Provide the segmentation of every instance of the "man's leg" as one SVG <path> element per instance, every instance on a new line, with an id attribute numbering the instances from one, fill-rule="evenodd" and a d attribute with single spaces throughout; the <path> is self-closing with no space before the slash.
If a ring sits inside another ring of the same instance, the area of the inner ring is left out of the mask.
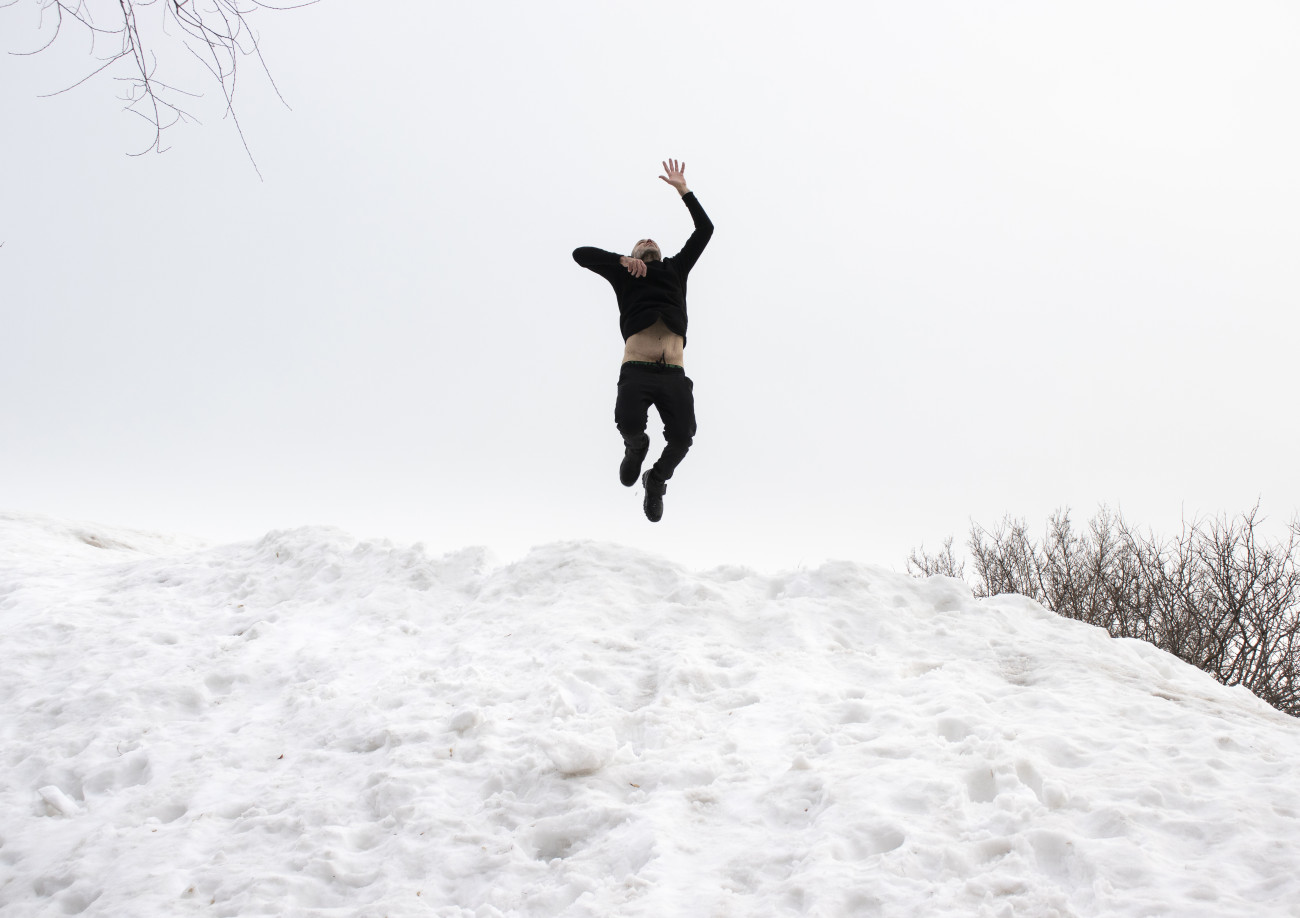
<path id="1" fill-rule="evenodd" d="M 649 439 L 646 430 L 648 411 L 653 399 L 653 392 L 646 384 L 646 373 L 625 365 L 620 373 L 615 410 L 615 423 L 625 443 L 625 452 L 620 468 L 620 480 L 623 485 L 630 487 L 636 483 L 649 446 Z"/>
<path id="2" fill-rule="evenodd" d="M 683 373 L 664 373 L 659 375 L 659 385 L 654 402 L 664 424 L 665 449 L 650 471 L 653 477 L 661 481 L 668 481 L 690 448 L 697 431 L 693 397 L 693 382 Z"/>

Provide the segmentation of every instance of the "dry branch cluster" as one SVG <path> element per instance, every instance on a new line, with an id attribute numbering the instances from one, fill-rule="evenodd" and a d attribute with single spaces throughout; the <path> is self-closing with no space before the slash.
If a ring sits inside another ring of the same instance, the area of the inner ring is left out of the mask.
<path id="1" fill-rule="evenodd" d="M 234 110 L 239 60 L 251 56 L 265 69 L 257 38 L 250 27 L 247 16 L 259 8 L 276 8 L 257 0 L 12 0 L 8 8 L 24 2 L 39 8 L 39 32 L 46 40 L 25 55 L 41 53 L 70 32 L 89 37 L 93 69 L 59 92 L 65 92 L 106 71 L 126 85 L 122 97 L 127 109 L 148 121 L 154 130 L 151 144 L 140 152 L 161 151 L 162 131 L 178 122 L 195 120 L 187 107 L 199 94 L 171 82 L 181 69 L 172 56 L 179 50 L 187 52 L 221 90 L 225 114 L 232 119 L 242 141 L 244 137 Z"/>
<path id="2" fill-rule="evenodd" d="M 1074 529 L 1067 510 L 1053 514 L 1041 543 L 1031 537 L 1024 522 L 1007 519 L 991 532 L 973 523 L 967 543 L 978 581 L 974 589 L 978 597 L 1017 592 L 1062 615 L 1106 628 L 1112 636 L 1143 639 L 1214 675 L 1224 685 L 1243 685 L 1269 704 L 1293 716 L 1300 716 L 1300 522 L 1293 522 L 1286 542 L 1266 541 L 1261 534 L 1258 507 L 1238 517 L 1185 524 L 1179 536 L 1166 539 L 1138 532 L 1119 515 L 1102 509 L 1083 531 Z M 908 572 L 921 576 L 940 574 L 962 578 L 966 563 L 956 561 L 950 537 L 937 555 L 914 549 L 908 560 Z"/>

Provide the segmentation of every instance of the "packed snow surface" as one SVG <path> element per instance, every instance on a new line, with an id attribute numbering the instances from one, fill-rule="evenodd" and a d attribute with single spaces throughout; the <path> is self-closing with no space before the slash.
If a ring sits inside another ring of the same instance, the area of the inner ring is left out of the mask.
<path id="1" fill-rule="evenodd" d="M 322 527 L 272 533 L 257 542 L 224 546 L 11 514 L 0 517 L 0 913 L 9 916 L 619 916 L 1300 916 L 1300 723 L 1151 647 L 1060 618 L 1019 597 L 975 601 L 964 584 L 843 562 L 769 576 L 734 566 L 699 573 L 638 551 L 590 542 L 541 546 L 516 563 L 495 566 L 482 549 L 431 558 L 420 547 L 361 541 Z"/>

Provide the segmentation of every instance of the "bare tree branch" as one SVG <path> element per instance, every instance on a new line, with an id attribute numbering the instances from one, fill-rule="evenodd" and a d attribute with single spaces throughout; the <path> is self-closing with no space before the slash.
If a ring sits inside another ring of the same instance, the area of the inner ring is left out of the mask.
<path id="1" fill-rule="evenodd" d="M 78 87 L 130 58 L 129 75 L 114 77 L 128 84 L 121 97 L 127 110 L 141 117 L 153 127 L 152 140 L 138 153 L 163 152 L 162 132 L 181 122 L 198 122 L 183 100 L 200 98 L 202 94 L 181 89 L 174 81 L 163 79 L 157 49 L 183 49 L 198 61 L 221 92 L 225 117 L 229 117 L 255 170 L 257 165 L 235 108 L 240 58 L 253 56 L 282 103 L 286 100 L 271 74 L 248 18 L 259 9 L 282 11 L 312 5 L 319 0 L 279 5 L 256 0 L 26 0 L 40 6 L 40 34 L 46 30 L 46 15 L 54 15 L 51 34 L 35 50 L 9 53 L 31 55 L 47 50 L 74 24 L 91 38 L 90 56 L 101 61 L 90 72 L 69 85 L 42 97 L 55 96 Z M 102 42 L 114 43 L 105 56 L 99 52 Z M 0 5 L 0 9 L 12 7 L 24 0 L 14 0 Z"/>

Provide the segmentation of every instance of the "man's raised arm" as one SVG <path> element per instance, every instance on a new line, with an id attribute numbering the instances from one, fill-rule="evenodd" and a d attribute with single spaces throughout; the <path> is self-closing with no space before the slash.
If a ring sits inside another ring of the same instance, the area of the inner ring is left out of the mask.
<path id="1" fill-rule="evenodd" d="M 684 177 L 685 163 L 670 159 L 661 163 L 667 175 L 660 175 L 660 179 L 673 186 L 682 197 L 692 217 L 695 229 L 679 253 L 673 258 L 680 271 L 688 272 L 699 258 L 712 235 L 714 227 L 693 193 L 688 188 Z"/>

